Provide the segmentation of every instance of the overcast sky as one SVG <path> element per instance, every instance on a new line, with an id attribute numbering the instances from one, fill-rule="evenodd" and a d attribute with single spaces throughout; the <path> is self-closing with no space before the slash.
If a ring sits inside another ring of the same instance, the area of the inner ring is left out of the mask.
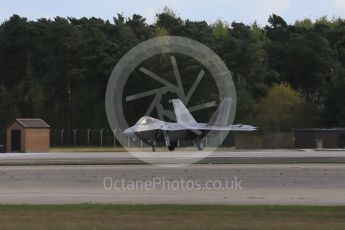
<path id="1" fill-rule="evenodd" d="M 235 21 L 247 23 L 251 23 L 256 20 L 260 25 L 265 25 L 270 14 L 274 13 L 283 16 L 288 22 L 292 23 L 296 20 L 302 19 L 308 17 L 312 19 L 323 16 L 334 17 L 345 17 L 345 0 L 0 0 L 0 22 L 2 22 L 14 14 L 18 14 L 26 17 L 30 19 L 35 19 L 43 17 L 50 18 L 57 16 L 61 16 L 65 17 L 69 16 L 79 18 L 84 16 L 89 17 L 93 16 L 111 20 L 112 22 L 112 17 L 118 13 L 123 13 L 125 17 L 129 17 L 136 13 L 145 17 L 148 23 L 154 23 L 156 13 L 161 11 L 165 5 L 171 8 L 180 16 L 184 19 L 197 20 L 205 20 L 210 23 L 214 23 L 218 18 L 230 22 Z"/>

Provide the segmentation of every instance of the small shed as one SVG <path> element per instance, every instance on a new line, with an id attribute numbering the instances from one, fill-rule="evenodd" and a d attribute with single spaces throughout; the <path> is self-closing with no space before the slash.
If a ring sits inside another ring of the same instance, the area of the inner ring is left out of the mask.
<path id="1" fill-rule="evenodd" d="M 41 119 L 33 118 L 25 118 L 21 119 L 17 119 L 13 122 L 10 125 L 7 129 L 7 134 L 6 132 L 7 140 L 7 152 L 45 152 L 49 151 L 50 145 L 50 126 L 45 122 Z"/>

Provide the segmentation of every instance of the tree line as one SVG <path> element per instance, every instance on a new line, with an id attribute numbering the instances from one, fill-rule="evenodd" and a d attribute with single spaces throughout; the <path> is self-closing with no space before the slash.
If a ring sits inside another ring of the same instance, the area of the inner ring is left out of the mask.
<path id="1" fill-rule="evenodd" d="M 340 127 L 345 125 L 345 20 L 340 18 L 328 20 L 325 16 L 314 21 L 307 19 L 288 24 L 281 16 L 271 15 L 266 26 L 262 27 L 255 23 L 248 25 L 237 22 L 229 24 L 220 20 L 212 24 L 202 21 L 192 21 L 180 18 L 170 10 L 166 9 L 157 15 L 155 23 L 149 25 L 142 16 L 136 14 L 129 18 L 119 14 L 111 21 L 98 18 L 68 18 L 56 17 L 52 20 L 44 18 L 32 21 L 18 15 L 14 15 L 0 25 L 0 122 L 3 127 L 16 117 L 40 117 L 56 128 L 91 128 L 108 127 L 104 104 L 105 89 L 112 69 L 124 54 L 139 43 L 153 37 L 164 35 L 184 36 L 199 41 L 214 50 L 221 58 L 232 72 L 233 79 L 237 90 L 237 114 L 235 119 L 237 123 L 250 123 L 268 131 L 285 131 L 293 128 L 316 127 Z M 139 91 L 146 84 L 133 81 L 131 86 Z M 163 64 L 152 65 L 153 70 Z"/>

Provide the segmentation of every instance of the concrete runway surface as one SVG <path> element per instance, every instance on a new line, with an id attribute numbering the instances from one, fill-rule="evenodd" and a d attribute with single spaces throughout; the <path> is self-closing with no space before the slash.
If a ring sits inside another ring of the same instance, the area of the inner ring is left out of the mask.
<path id="1" fill-rule="evenodd" d="M 239 164 L 256 163 L 345 163 L 345 149 L 340 150 L 328 150 L 316 151 L 310 150 L 306 151 L 300 150 L 263 150 L 241 151 L 220 151 L 214 152 L 205 157 L 205 151 L 199 152 L 185 152 L 181 151 L 169 152 L 134 152 L 134 155 L 127 152 L 75 152 L 27 153 L 0 153 L 0 166 L 13 165 L 64 165 L 68 164 L 73 165 L 83 165 L 87 164 L 91 165 L 132 164 L 141 164 L 147 162 L 155 164 L 185 164 L 197 162 L 205 164 L 222 164 L 235 163 Z M 139 159 L 135 157 L 136 155 Z"/>
<path id="2" fill-rule="evenodd" d="M 345 164 L 220 164 L 214 165 L 201 164 L 182 167 L 169 168 L 150 165 L 90 165 L 78 166 L 74 165 L 42 166 L 0 166 L 0 204 L 58 204 L 81 203 L 125 203 L 158 204 L 163 203 L 186 204 L 285 204 L 290 205 L 294 204 L 313 205 L 345 205 Z"/>

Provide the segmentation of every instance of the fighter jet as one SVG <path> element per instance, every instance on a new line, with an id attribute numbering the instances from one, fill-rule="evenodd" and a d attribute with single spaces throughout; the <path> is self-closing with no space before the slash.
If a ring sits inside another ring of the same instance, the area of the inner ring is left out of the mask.
<path id="1" fill-rule="evenodd" d="M 130 127 L 123 131 L 124 134 L 133 138 L 139 138 L 145 143 L 151 146 L 154 153 L 156 150 L 156 142 L 165 142 L 169 150 L 170 151 L 174 151 L 177 146 L 178 140 L 184 140 L 191 141 L 199 150 L 203 150 L 203 144 L 200 140 L 207 135 L 208 131 L 255 131 L 257 128 L 253 126 L 240 124 L 236 125 L 229 125 L 225 124 L 230 114 L 232 98 L 225 98 L 221 103 L 217 110 L 213 115 L 208 123 L 198 123 L 196 121 L 180 99 L 173 99 L 172 101 L 177 123 L 167 122 L 147 116 L 141 117 L 134 126 Z"/>

